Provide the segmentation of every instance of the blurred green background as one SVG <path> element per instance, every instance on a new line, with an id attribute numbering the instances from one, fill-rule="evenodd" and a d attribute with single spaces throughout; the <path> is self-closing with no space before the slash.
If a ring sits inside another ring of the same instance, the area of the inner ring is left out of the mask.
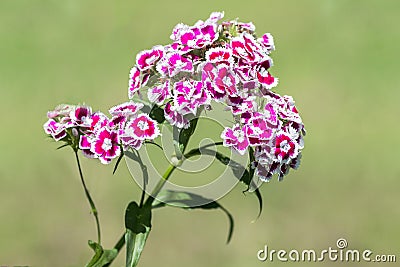
<path id="1" fill-rule="evenodd" d="M 226 246 L 227 220 L 221 211 L 186 211 L 170 208 L 155 211 L 152 231 L 144 251 L 140 266 L 261 266 L 283 266 L 290 263 L 259 262 L 255 254 L 266 245 L 274 249 L 322 249 L 334 247 L 338 238 L 347 238 L 350 249 L 370 249 L 376 254 L 396 254 L 400 262 L 399 153 L 400 78 L 400 1 L 388 0 L 222 1 L 162 1 L 0 0 L 0 87 L 1 93 L 0 184 L 0 265 L 69 266 L 82 266 L 93 254 L 85 242 L 96 237 L 94 222 L 81 187 L 73 156 L 69 149 L 56 151 L 57 144 L 46 138 L 42 128 L 48 110 L 60 103 L 86 103 L 105 112 L 111 106 L 127 100 L 127 84 L 129 69 L 134 63 L 136 53 L 157 44 L 168 44 L 171 30 L 179 22 L 192 24 L 199 19 L 206 19 L 212 11 L 225 11 L 225 18 L 254 22 L 259 34 L 270 32 L 274 35 L 277 49 L 272 55 L 275 63 L 272 72 L 280 78 L 279 93 L 294 95 L 308 131 L 301 169 L 293 172 L 282 182 L 274 181 L 261 187 L 266 205 L 263 214 L 255 223 L 250 223 L 257 216 L 257 201 L 253 195 L 243 196 L 241 185 L 221 201 L 232 212 L 237 222 L 232 242 Z M 124 210 L 128 202 L 139 197 L 139 192 L 124 164 L 113 177 L 111 167 L 84 158 L 83 165 L 88 185 L 99 208 L 105 246 L 111 248 L 122 232 Z M 324 262 L 317 265 L 353 266 L 358 264 Z M 115 266 L 124 265 L 124 253 L 120 253 Z M 295 263 L 294 266 L 308 266 L 308 263 Z"/>

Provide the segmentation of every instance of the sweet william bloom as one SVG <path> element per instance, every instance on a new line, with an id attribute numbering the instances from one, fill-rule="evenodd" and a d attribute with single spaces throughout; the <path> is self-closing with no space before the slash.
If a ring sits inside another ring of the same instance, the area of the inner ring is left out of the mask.
<path id="1" fill-rule="evenodd" d="M 137 150 L 140 149 L 144 141 L 137 138 L 134 133 L 134 129 L 133 128 L 128 126 L 129 127 L 127 127 L 119 132 L 120 140 L 124 149 L 124 150 L 128 150 L 130 148 Z"/>
<path id="2" fill-rule="evenodd" d="M 92 114 L 92 110 L 91 107 L 87 106 L 76 106 L 74 110 L 71 111 L 70 116 L 71 119 L 74 125 L 78 126 L 87 127 L 90 125 L 90 118 Z"/>
<path id="3" fill-rule="evenodd" d="M 274 105 L 270 103 L 267 103 L 264 108 L 264 112 L 263 112 L 265 120 L 269 125 L 272 128 L 277 128 L 279 123 L 279 121 L 277 113 L 277 107 L 274 107 Z"/>
<path id="4" fill-rule="evenodd" d="M 291 158 L 296 158 L 298 154 L 298 146 L 296 142 L 286 133 L 282 131 L 277 134 L 276 138 L 276 142 L 275 146 L 274 153 L 277 159 L 281 161 L 286 161 Z"/>
<path id="5" fill-rule="evenodd" d="M 224 16 L 223 12 L 215 12 L 210 15 L 210 17 L 204 22 L 200 20 L 196 22 L 194 26 L 189 26 L 181 23 L 175 26 L 171 35 L 170 38 L 180 44 L 191 49 L 200 49 L 210 45 L 217 40 L 219 35 L 217 26 L 217 22 Z"/>
<path id="6" fill-rule="evenodd" d="M 192 61 L 188 58 L 184 56 L 179 53 L 175 52 L 176 53 L 171 53 L 166 56 L 157 66 L 156 68 L 159 73 L 163 76 L 167 76 L 172 77 L 181 72 L 185 72 L 192 73 L 194 69 Z"/>
<path id="7" fill-rule="evenodd" d="M 96 112 L 91 115 L 91 121 L 90 126 L 88 130 L 89 132 L 94 133 L 105 127 L 107 127 L 110 125 L 110 121 L 108 117 L 104 114 L 101 112 Z"/>
<path id="8" fill-rule="evenodd" d="M 50 119 L 53 119 L 57 117 L 62 117 L 69 116 L 71 112 L 74 108 L 74 106 L 66 104 L 59 104 L 54 110 L 50 111 L 47 113 L 47 117 Z"/>
<path id="9" fill-rule="evenodd" d="M 120 154 L 119 139 L 118 132 L 110 130 L 106 127 L 105 128 L 100 129 L 96 135 L 94 140 L 91 144 L 91 150 L 99 159 L 103 164 L 109 164 L 113 158 L 117 158 Z"/>
<path id="10" fill-rule="evenodd" d="M 215 24 L 224 17 L 224 12 L 213 12 L 209 15 L 211 16 L 206 20 L 205 24 L 211 23 Z"/>
<path id="11" fill-rule="evenodd" d="M 249 120 L 247 124 L 247 134 L 250 145 L 255 146 L 255 145 L 259 145 L 270 142 L 269 141 L 273 137 L 274 133 L 274 132 L 273 128 L 269 127 L 264 116 L 261 114 L 257 113 L 253 113 L 252 117 Z"/>
<path id="12" fill-rule="evenodd" d="M 220 64 L 215 66 L 211 63 L 206 63 L 203 68 L 202 73 L 202 78 L 203 82 L 209 83 L 208 86 L 206 84 L 206 88 L 211 96 L 217 99 L 221 99 L 226 95 L 233 96 L 237 96 L 238 91 L 236 85 L 238 82 L 236 75 L 230 69 L 228 65 L 224 64 Z"/>
<path id="13" fill-rule="evenodd" d="M 140 115 L 127 124 L 127 128 L 129 128 L 132 130 L 132 134 L 136 139 L 143 140 L 147 139 L 151 140 L 154 139 L 160 135 L 160 132 L 158 128 L 157 122 L 149 117 L 147 114 L 140 114 Z"/>
<path id="14" fill-rule="evenodd" d="M 266 89 L 272 89 L 272 88 L 277 86 L 278 82 L 278 78 L 273 77 L 265 68 L 261 68 L 258 72 L 257 70 L 257 78 L 260 84 Z"/>
<path id="15" fill-rule="evenodd" d="M 65 126 L 62 124 L 58 122 L 53 119 L 50 119 L 43 125 L 45 133 L 51 135 L 55 141 L 58 141 L 64 138 L 67 134 L 65 130 Z"/>
<path id="16" fill-rule="evenodd" d="M 174 97 L 173 99 L 175 110 L 182 114 L 193 113 L 191 114 L 196 115 L 197 111 L 200 106 L 209 102 L 206 94 L 203 90 L 203 86 L 202 82 L 193 80 L 182 80 L 175 83 Z"/>
<path id="17" fill-rule="evenodd" d="M 247 99 L 243 99 L 239 98 L 235 99 L 236 101 L 236 103 L 232 101 L 234 99 L 230 98 L 230 100 L 232 104 L 230 107 L 233 115 L 240 115 L 244 113 L 250 112 L 251 113 L 257 110 L 257 104 L 254 100 L 254 97 L 248 97 Z"/>
<path id="18" fill-rule="evenodd" d="M 232 65 L 234 60 L 232 54 L 232 50 L 225 48 L 221 47 L 217 47 L 215 48 L 210 48 L 205 54 L 205 58 L 207 62 L 218 64 L 220 63 L 224 63 L 228 65 Z"/>
<path id="19" fill-rule="evenodd" d="M 79 144 L 79 148 L 82 152 L 83 155 L 88 158 L 97 158 L 97 155 L 91 151 L 92 144 L 94 140 L 95 137 L 92 135 L 81 135 L 80 137 Z"/>
<path id="20" fill-rule="evenodd" d="M 270 33 L 266 33 L 260 38 L 256 40 L 266 49 L 266 51 L 269 53 L 275 50 L 275 47 L 273 37 Z"/>
<path id="21" fill-rule="evenodd" d="M 250 33 L 253 33 L 255 30 L 256 29 L 255 26 L 252 22 L 247 23 L 243 23 L 239 22 L 237 24 L 239 28 L 243 31 L 244 30 Z"/>
<path id="22" fill-rule="evenodd" d="M 134 66 L 130 71 L 129 78 L 129 86 L 128 95 L 131 100 L 141 87 L 146 85 L 149 79 L 150 75 L 151 74 L 147 73 L 142 74 L 138 67 Z"/>
<path id="23" fill-rule="evenodd" d="M 229 147 L 231 147 L 240 154 L 243 155 L 245 154 L 249 145 L 249 141 L 247 135 L 247 127 L 245 127 L 241 128 L 237 123 L 233 128 L 226 127 L 223 132 L 222 131 L 221 137 L 223 140 L 223 145 Z"/>
<path id="24" fill-rule="evenodd" d="M 170 82 L 167 78 L 163 83 L 154 87 L 149 89 L 147 95 L 150 102 L 155 103 L 158 105 L 162 105 L 167 98 L 171 97 L 170 90 Z"/>
<path id="25" fill-rule="evenodd" d="M 168 102 L 165 106 L 164 111 L 164 115 L 166 120 L 172 125 L 182 129 L 183 128 L 188 128 L 190 124 L 188 119 L 184 117 L 185 116 L 177 112 L 171 104 L 171 103 Z"/>
<path id="26" fill-rule="evenodd" d="M 122 116 L 126 117 L 135 116 L 141 108 L 143 108 L 144 105 L 141 103 L 136 103 L 132 101 L 128 101 L 130 102 L 126 102 L 113 107 L 109 110 L 109 113 L 113 116 Z"/>
<path id="27" fill-rule="evenodd" d="M 146 50 L 139 53 L 136 58 L 136 63 L 139 70 L 144 71 L 149 69 L 153 67 L 154 66 L 156 62 L 162 58 L 164 54 L 164 50 L 162 46 L 155 46 L 150 50 Z"/>
<path id="28" fill-rule="evenodd" d="M 259 51 L 261 50 L 259 45 L 256 41 L 252 35 L 245 32 L 240 35 L 240 36 L 232 38 L 230 45 L 232 47 L 233 55 L 239 59 L 240 59 L 249 64 L 253 64 L 259 62 L 262 57 L 261 56 Z"/>

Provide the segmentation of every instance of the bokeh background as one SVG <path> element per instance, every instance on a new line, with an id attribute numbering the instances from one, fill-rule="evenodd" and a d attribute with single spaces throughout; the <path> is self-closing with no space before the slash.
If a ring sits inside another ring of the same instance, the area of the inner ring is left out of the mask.
<path id="1" fill-rule="evenodd" d="M 185 211 L 172 208 L 157 210 L 154 215 L 152 231 L 142 257 L 140 266 L 281 266 L 291 263 L 259 262 L 255 254 L 266 245 L 274 249 L 322 249 L 334 247 L 338 238 L 346 238 L 351 249 L 370 249 L 376 254 L 395 254 L 400 262 L 400 193 L 399 135 L 400 65 L 400 2 L 395 0 L 374 0 L 234 1 L 162 1 L 0 0 L 0 112 L 1 116 L 0 163 L 0 265 L 67 266 L 83 266 L 92 255 L 86 240 L 96 238 L 94 222 L 82 190 L 73 156 L 69 149 L 56 150 L 57 144 L 46 138 L 42 128 L 47 111 L 60 103 L 86 103 L 105 112 L 113 105 L 127 100 L 127 80 L 137 52 L 155 45 L 168 43 L 171 30 L 179 22 L 192 24 L 199 19 L 206 19 L 212 11 L 225 11 L 225 18 L 254 22 L 259 34 L 270 32 L 275 36 L 277 50 L 272 54 L 275 64 L 271 72 L 280 78 L 279 93 L 294 95 L 308 131 L 301 169 L 292 172 L 283 182 L 274 181 L 261 187 L 265 203 L 264 213 L 256 222 L 251 223 L 257 214 L 257 201 L 254 196 L 241 194 L 243 187 L 239 187 L 220 202 L 234 214 L 236 225 L 232 242 L 226 246 L 227 219 L 220 211 Z M 124 211 L 128 202 L 139 197 L 139 191 L 124 164 L 113 177 L 111 167 L 84 158 L 83 165 L 88 185 L 97 203 L 103 228 L 104 246 L 111 248 L 122 232 Z M 317 265 L 354 266 L 359 264 L 324 262 Z M 124 266 L 124 252 L 116 259 L 115 266 Z M 308 266 L 308 263 L 292 263 L 296 266 Z"/>

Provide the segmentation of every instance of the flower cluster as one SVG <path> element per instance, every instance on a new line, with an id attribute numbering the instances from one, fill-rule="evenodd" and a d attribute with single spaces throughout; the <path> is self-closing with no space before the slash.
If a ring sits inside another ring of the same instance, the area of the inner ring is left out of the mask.
<path id="1" fill-rule="evenodd" d="M 278 85 L 278 79 L 269 72 L 273 64 L 270 54 L 276 49 L 272 35 L 267 33 L 258 38 L 255 34 L 255 26 L 251 23 L 243 23 L 236 20 L 220 22 L 225 14 L 214 11 L 206 21 L 198 21 L 192 27 L 181 23 L 175 26 L 170 37 L 172 42 L 166 45 L 158 45 L 137 54 L 135 64 L 130 71 L 128 93 L 130 99 L 138 99 L 140 103 L 130 102 L 119 105 L 110 109 L 111 119 L 99 112 L 92 113 L 91 108 L 84 106 L 61 106 L 48 114 L 49 120 L 45 125 L 45 131 L 57 140 L 68 138 L 80 138 L 78 147 L 86 156 L 99 158 L 103 163 L 108 163 L 120 154 L 122 149 L 139 149 L 145 140 L 152 140 L 161 134 L 156 123 L 148 114 L 138 112 L 156 107 L 163 112 L 163 118 L 157 121 L 165 121 L 180 129 L 189 127 L 191 118 L 198 116 L 204 110 L 211 110 L 213 103 L 219 103 L 225 106 L 229 116 L 233 118 L 233 126 L 225 128 L 221 134 L 224 145 L 243 155 L 250 151 L 255 160 L 252 165 L 260 180 L 267 181 L 276 173 L 280 179 L 287 174 L 290 168 L 298 168 L 303 147 L 304 126 L 292 98 L 288 96 L 281 96 L 271 90 Z M 145 110 L 142 102 L 148 106 Z"/>
<path id="2" fill-rule="evenodd" d="M 112 115 L 111 119 L 101 112 L 92 112 L 92 108 L 88 106 L 59 105 L 55 110 L 48 112 L 48 120 L 44 125 L 45 132 L 53 137 L 57 141 L 63 141 L 70 145 L 75 149 L 80 149 L 85 156 L 91 158 L 97 158 L 104 164 L 110 163 L 112 159 L 118 157 L 121 153 L 121 149 L 139 149 L 145 140 L 153 140 L 160 134 L 157 123 L 146 114 L 139 114 L 139 110 L 143 107 L 143 104 L 130 101 L 111 108 L 108 112 Z"/>
<path id="3" fill-rule="evenodd" d="M 158 45 L 137 54 L 135 66 L 131 69 L 129 83 L 129 98 L 140 97 L 147 97 L 149 102 L 163 108 L 165 118 L 170 124 L 180 128 L 187 128 L 191 117 L 198 115 L 201 111 L 210 109 L 213 101 L 225 105 L 233 117 L 235 123 L 232 127 L 224 129 L 221 135 L 224 145 L 244 155 L 251 146 L 254 152 L 256 173 L 262 180 L 268 181 L 273 174 L 278 174 L 281 179 L 290 169 L 298 167 L 303 145 L 304 126 L 291 97 L 278 95 L 270 90 L 277 86 L 278 80 L 270 72 L 273 62 L 270 56 L 275 47 L 272 35 L 267 33 L 258 38 L 255 34 L 255 26 L 251 23 L 244 23 L 233 20 L 219 23 L 224 14 L 215 11 L 206 21 L 198 21 L 192 26 L 181 24 L 176 25 L 171 35 L 172 43 L 164 46 Z"/>

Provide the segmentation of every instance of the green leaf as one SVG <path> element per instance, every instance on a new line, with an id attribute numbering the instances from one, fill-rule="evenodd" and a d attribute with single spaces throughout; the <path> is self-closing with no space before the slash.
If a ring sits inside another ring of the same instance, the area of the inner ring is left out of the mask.
<path id="1" fill-rule="evenodd" d="M 118 167 L 120 162 L 122 159 L 124 155 L 124 153 L 122 149 L 120 150 L 122 151 L 117 161 L 113 170 L 113 175 L 114 175 Z"/>
<path id="2" fill-rule="evenodd" d="M 159 123 L 163 123 L 165 120 L 164 114 L 164 110 L 157 105 L 155 103 L 150 111 L 149 116 L 153 119 L 157 121 Z"/>
<path id="3" fill-rule="evenodd" d="M 262 196 L 258 188 L 254 191 L 255 193 L 259 203 L 259 212 L 256 219 L 257 219 L 261 216 L 263 208 L 263 201 Z"/>
<path id="4" fill-rule="evenodd" d="M 145 206 L 140 207 L 136 202 L 131 202 L 128 206 L 126 210 L 125 217 L 125 222 L 126 232 L 125 236 L 126 244 L 127 248 L 126 249 L 127 254 L 126 259 L 126 267 L 135 267 L 138 263 L 146 241 L 148 236 L 151 229 L 151 207 Z"/>
<path id="5" fill-rule="evenodd" d="M 193 118 L 190 122 L 190 126 L 186 129 L 182 129 L 179 134 L 179 144 L 181 152 L 184 153 L 187 145 L 191 136 L 194 134 L 197 125 L 198 119 L 199 118 Z"/>
<path id="6" fill-rule="evenodd" d="M 228 217 L 229 223 L 229 228 L 227 242 L 228 244 L 230 241 L 233 233 L 234 225 L 234 221 L 232 216 L 229 211 L 220 204 L 214 200 L 208 199 L 196 194 L 188 192 L 181 192 L 169 190 L 165 190 L 160 192 L 156 199 L 153 203 L 153 208 L 158 208 L 166 206 L 166 205 L 173 206 L 185 209 L 206 209 L 204 210 L 218 209 L 222 210 Z M 197 203 L 208 203 L 206 204 L 200 205 Z"/>
<path id="7" fill-rule="evenodd" d="M 58 147 L 57 146 L 57 150 L 58 150 L 70 145 L 69 143 L 66 143 L 62 145 Z"/>
<path id="8" fill-rule="evenodd" d="M 104 250 L 99 244 L 93 241 L 89 240 L 88 243 L 95 253 L 95 254 L 90 261 L 85 267 L 101 267 L 106 266 L 106 265 L 114 260 L 118 254 L 118 253 L 117 249 L 108 250 Z"/>

